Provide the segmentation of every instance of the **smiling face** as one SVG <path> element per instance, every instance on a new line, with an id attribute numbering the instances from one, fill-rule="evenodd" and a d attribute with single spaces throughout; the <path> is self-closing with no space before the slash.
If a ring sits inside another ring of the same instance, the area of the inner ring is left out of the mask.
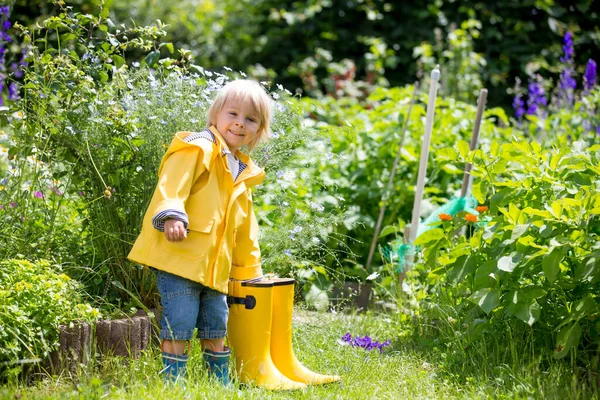
<path id="1" fill-rule="evenodd" d="M 221 111 L 217 114 L 216 123 L 216 127 L 228 146 L 230 151 L 234 154 L 240 147 L 252 142 L 255 138 L 261 125 L 260 115 L 251 107 L 242 103 L 236 103 L 230 102 L 225 104 Z"/>

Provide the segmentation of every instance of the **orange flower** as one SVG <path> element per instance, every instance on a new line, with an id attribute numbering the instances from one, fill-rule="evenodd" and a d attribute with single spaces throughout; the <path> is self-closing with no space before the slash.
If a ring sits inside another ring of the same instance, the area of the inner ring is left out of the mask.
<path id="1" fill-rule="evenodd" d="M 452 216 L 448 214 L 442 213 L 437 216 L 443 221 L 448 221 L 452 220 Z"/>
<path id="2" fill-rule="evenodd" d="M 476 215 L 468 213 L 468 214 L 465 215 L 464 219 L 468 222 L 476 222 L 478 221 L 478 217 Z"/>
<path id="3" fill-rule="evenodd" d="M 488 210 L 488 207 L 484 205 L 482 205 L 475 207 L 475 210 L 480 213 L 482 213 Z"/>

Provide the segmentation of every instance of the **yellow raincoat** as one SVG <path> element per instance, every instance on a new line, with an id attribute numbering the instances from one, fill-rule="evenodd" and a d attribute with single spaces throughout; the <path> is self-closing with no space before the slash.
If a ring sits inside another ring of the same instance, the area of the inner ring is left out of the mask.
<path id="1" fill-rule="evenodd" d="M 224 151 L 228 147 L 214 126 L 209 128 L 215 137 L 216 143 L 200 138 L 188 143 L 183 140 L 192 132 L 178 132 L 162 159 L 158 172 L 159 181 L 144 218 L 141 232 L 128 256 L 132 261 L 177 275 L 227 294 L 229 277 L 239 280 L 256 278 L 262 275 L 258 242 L 258 225 L 253 211 L 251 187 L 263 182 L 264 172 L 246 155 L 239 151 L 235 155 L 247 165 L 234 183 Z M 168 242 L 164 233 L 154 228 L 152 221 L 153 216 L 164 210 L 175 210 L 187 213 L 189 222 L 187 238 L 179 242 Z"/>

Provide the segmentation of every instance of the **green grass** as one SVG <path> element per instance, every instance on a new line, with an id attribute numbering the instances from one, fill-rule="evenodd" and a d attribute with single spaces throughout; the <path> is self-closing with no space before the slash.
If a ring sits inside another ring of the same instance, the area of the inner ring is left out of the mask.
<path id="1" fill-rule="evenodd" d="M 238 387 L 226 389 L 207 378 L 202 366 L 202 358 L 197 342 L 192 348 L 186 387 L 165 385 L 158 374 L 161 367 L 157 348 L 147 352 L 139 359 L 126 361 L 116 358 L 109 358 L 83 368 L 77 376 L 66 375 L 38 379 L 28 386 L 12 384 L 0 388 L 0 399 L 175 399 L 180 398 L 205 399 L 367 399 L 498 398 L 591 399 L 598 398 L 598 391 L 592 391 L 582 378 L 577 380 L 564 362 L 540 359 L 535 362 L 526 362 L 517 348 L 500 348 L 501 342 L 488 341 L 486 348 L 476 346 L 464 350 L 432 345 L 420 346 L 416 344 L 413 327 L 396 315 L 370 313 L 366 314 L 317 313 L 296 309 L 294 319 L 294 346 L 296 354 L 303 364 L 316 372 L 341 375 L 344 382 L 292 392 L 271 392 L 258 388 Z M 340 338 L 347 332 L 361 336 L 368 335 L 377 340 L 391 339 L 393 344 L 382 353 L 340 344 Z"/>

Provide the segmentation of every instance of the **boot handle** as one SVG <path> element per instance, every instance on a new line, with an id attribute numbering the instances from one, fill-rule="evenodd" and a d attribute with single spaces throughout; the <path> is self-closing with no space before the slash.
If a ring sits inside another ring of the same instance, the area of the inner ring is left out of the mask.
<path id="1" fill-rule="evenodd" d="M 256 305 L 256 300 L 254 296 L 249 295 L 245 297 L 241 297 L 227 296 L 227 303 L 229 307 L 235 304 L 240 304 L 244 305 L 246 309 L 253 309 Z"/>

